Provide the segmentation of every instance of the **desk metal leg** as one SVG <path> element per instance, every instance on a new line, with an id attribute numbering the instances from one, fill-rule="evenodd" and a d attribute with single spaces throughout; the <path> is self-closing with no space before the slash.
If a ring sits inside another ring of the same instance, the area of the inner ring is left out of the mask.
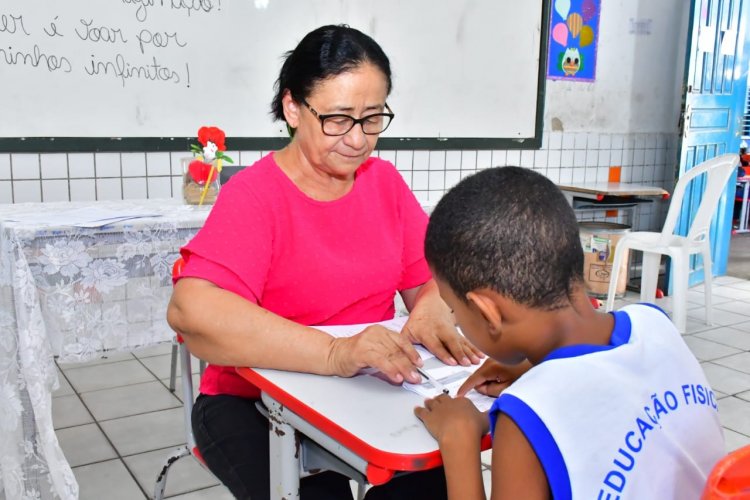
<path id="1" fill-rule="evenodd" d="M 294 499 L 299 500 L 300 469 L 297 436 L 294 428 L 285 422 L 282 413 L 282 406 L 269 398 L 265 401 L 268 409 L 270 428 L 269 437 L 270 451 L 270 484 L 271 500 Z"/>

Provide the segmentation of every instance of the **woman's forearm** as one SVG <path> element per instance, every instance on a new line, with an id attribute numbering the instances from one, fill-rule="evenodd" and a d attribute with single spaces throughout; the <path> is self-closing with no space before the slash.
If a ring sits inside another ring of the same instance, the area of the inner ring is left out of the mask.
<path id="1" fill-rule="evenodd" d="M 283 318 L 231 292 L 222 289 L 205 280 L 184 278 L 176 284 L 168 309 L 167 318 L 172 329 L 181 333 L 190 351 L 196 356 L 213 364 L 231 366 L 248 366 L 281 369 L 331 375 L 328 359 L 333 338 L 325 333 Z"/>

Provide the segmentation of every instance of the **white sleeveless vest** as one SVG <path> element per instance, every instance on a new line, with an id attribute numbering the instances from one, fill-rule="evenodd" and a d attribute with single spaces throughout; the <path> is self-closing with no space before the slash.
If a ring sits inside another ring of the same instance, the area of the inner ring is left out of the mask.
<path id="1" fill-rule="evenodd" d="M 614 313 L 615 325 L 610 346 L 573 346 L 557 350 L 515 382 L 496 400 L 490 412 L 492 431 L 500 412 L 508 414 L 525 434 L 543 465 L 555 499 L 698 499 L 711 468 L 725 453 L 722 430 L 718 416 L 716 399 L 700 366 L 667 316 L 655 306 L 642 304 L 628 306 Z"/>

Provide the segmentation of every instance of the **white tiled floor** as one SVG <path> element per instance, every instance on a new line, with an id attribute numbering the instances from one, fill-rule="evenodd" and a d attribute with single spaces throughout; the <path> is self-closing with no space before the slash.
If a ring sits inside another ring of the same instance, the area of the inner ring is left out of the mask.
<path id="1" fill-rule="evenodd" d="M 180 399 L 167 390 L 171 347 L 167 344 L 127 354 L 118 354 L 84 364 L 61 365 L 61 388 L 54 393 L 53 416 L 59 440 L 79 482 L 82 500 L 131 500 L 151 498 L 157 473 L 170 452 L 184 442 Z M 750 444 L 750 282 L 730 277 L 717 278 L 713 293 L 715 326 L 703 325 L 703 286 L 689 291 L 688 330 L 684 338 L 702 365 L 713 388 L 719 397 L 720 412 L 728 451 Z M 191 458 L 182 458 L 171 467 L 165 496 L 177 499 L 232 499 L 231 495 Z M 669 312 L 670 297 L 656 301 Z M 636 295 L 629 292 L 624 301 L 637 301 Z M 489 453 L 485 453 L 485 463 L 489 463 Z"/>

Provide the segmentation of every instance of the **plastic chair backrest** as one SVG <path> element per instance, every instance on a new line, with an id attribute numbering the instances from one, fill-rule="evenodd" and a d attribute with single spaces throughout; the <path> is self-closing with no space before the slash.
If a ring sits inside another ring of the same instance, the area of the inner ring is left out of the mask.
<path id="1" fill-rule="evenodd" d="M 722 458 L 713 468 L 706 483 L 701 500 L 737 500 L 750 498 L 750 445 L 734 451 Z"/>
<path id="2" fill-rule="evenodd" d="M 739 163 L 739 156 L 735 154 L 725 154 L 706 161 L 692 168 L 679 178 L 673 194 L 662 231 L 662 242 L 667 243 L 674 233 L 675 227 L 681 211 L 683 199 L 688 186 L 693 181 L 699 176 L 706 173 L 705 189 L 699 207 L 694 217 L 687 235 L 688 240 L 696 242 L 708 239 L 711 222 L 719 200 L 725 189 L 731 175 L 736 171 L 736 167 Z"/>

